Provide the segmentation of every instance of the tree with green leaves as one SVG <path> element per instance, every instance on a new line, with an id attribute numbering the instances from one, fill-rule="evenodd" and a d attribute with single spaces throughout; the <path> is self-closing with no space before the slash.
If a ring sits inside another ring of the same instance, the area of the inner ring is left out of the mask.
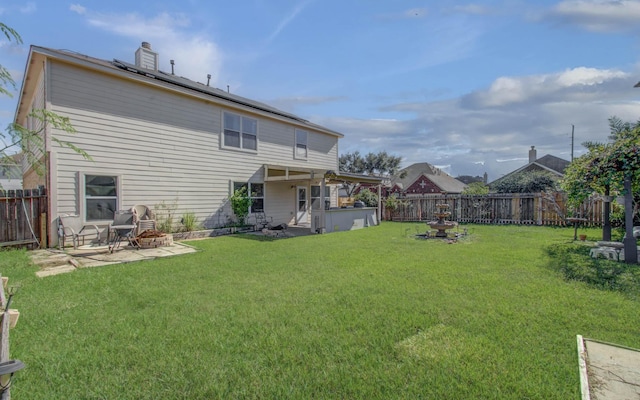
<path id="1" fill-rule="evenodd" d="M 594 194 L 606 195 L 625 194 L 625 224 L 628 244 L 625 242 L 625 259 L 628 260 L 626 246 L 635 248 L 635 240 L 632 236 L 632 229 L 634 218 L 638 213 L 640 185 L 640 121 L 634 123 L 624 122 L 613 116 L 609 121 L 610 130 L 609 141 L 604 143 L 594 142 L 587 142 L 582 144 L 588 149 L 587 153 L 573 160 L 566 170 L 561 185 L 567 194 L 569 205 L 576 207 Z M 607 207 L 605 211 L 605 229 L 602 234 L 606 241 L 610 238 L 610 230 L 607 234 L 609 216 Z"/>
<path id="2" fill-rule="evenodd" d="M 45 129 L 50 128 L 54 130 L 59 130 L 69 133 L 77 133 L 72 125 L 70 119 L 45 109 L 33 109 L 28 116 L 33 119 L 36 129 L 29 129 L 17 123 L 12 123 L 6 128 L 5 133 L 0 132 L 0 160 L 4 165 L 16 164 L 16 158 L 11 156 L 16 149 L 20 149 L 27 164 L 31 166 L 38 175 L 42 176 L 44 172 L 45 139 L 44 135 Z M 0 94 L 12 97 L 11 90 L 16 88 L 16 84 L 8 70 L 0 63 Z M 22 39 L 18 32 L 0 21 L 0 30 L 9 42 L 21 44 Z M 90 155 L 70 142 L 60 140 L 52 135 L 51 140 L 61 146 L 69 148 L 81 155 L 86 159 L 91 160 Z"/>
<path id="3" fill-rule="evenodd" d="M 10 90 L 6 88 L 8 87 L 15 88 L 15 82 L 11 76 L 8 70 L 0 63 L 0 94 L 5 95 L 12 97 Z M 7 39 L 10 42 L 14 41 L 19 44 L 22 43 L 22 38 L 15 30 L 0 22 L 0 30 L 4 35 Z"/>
<path id="4" fill-rule="evenodd" d="M 339 170 L 345 172 L 370 175 L 382 177 L 395 175 L 398 172 L 402 158 L 398 156 L 389 155 L 385 150 L 378 153 L 370 152 L 363 157 L 358 151 L 354 151 L 356 152 L 344 154 L 339 157 Z"/>
<path id="5" fill-rule="evenodd" d="M 529 171 L 511 175 L 500 180 L 493 185 L 493 190 L 498 193 L 537 193 L 545 191 L 555 191 L 557 188 L 557 180 L 549 171 Z"/>
<path id="6" fill-rule="evenodd" d="M 363 202 L 368 207 L 377 207 L 378 205 L 378 198 L 377 194 L 376 194 L 367 188 L 366 188 L 362 190 L 355 196 L 355 200 L 359 200 Z"/>
<path id="7" fill-rule="evenodd" d="M 390 155 L 385 151 L 377 153 L 368 153 L 363 157 L 358 150 L 354 152 L 344 154 L 339 157 L 339 171 L 344 172 L 358 174 L 363 174 L 380 177 L 389 177 L 395 175 L 399 170 L 402 157 Z M 361 185 L 356 182 L 345 180 L 342 185 L 343 188 L 346 192 L 348 197 L 352 197 Z"/>
<path id="8" fill-rule="evenodd" d="M 233 194 L 230 198 L 231 207 L 239 225 L 242 226 L 245 222 L 245 220 L 249 213 L 252 200 L 248 194 L 248 190 L 246 186 L 243 186 L 238 189 L 234 190 Z"/>
<path id="9" fill-rule="evenodd" d="M 473 182 L 469 184 L 468 184 L 466 188 L 463 190 L 462 194 L 467 195 L 485 195 L 489 193 L 489 186 L 487 185 L 483 182 Z"/>

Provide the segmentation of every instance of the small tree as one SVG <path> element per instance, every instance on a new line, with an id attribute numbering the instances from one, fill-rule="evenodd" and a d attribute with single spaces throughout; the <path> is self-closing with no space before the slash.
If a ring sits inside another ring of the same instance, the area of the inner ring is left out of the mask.
<path id="1" fill-rule="evenodd" d="M 520 173 L 509 176 L 497 182 L 493 187 L 496 192 L 501 193 L 537 193 L 545 191 L 556 191 L 557 183 L 555 178 L 548 171 L 532 171 L 530 172 Z"/>
<path id="2" fill-rule="evenodd" d="M 482 182 L 472 182 L 463 190 L 462 194 L 467 195 L 485 195 L 489 193 L 489 186 L 485 184 Z"/>
<path id="3" fill-rule="evenodd" d="M 567 167 L 562 185 L 568 196 L 570 204 L 576 206 L 595 193 L 603 194 L 607 196 L 617 193 L 625 193 L 625 225 L 627 237 L 625 241 L 625 262 L 637 262 L 637 256 L 635 242 L 632 235 L 633 219 L 638 213 L 640 186 L 640 121 L 635 123 L 622 122 L 619 118 L 613 117 L 609 119 L 610 132 L 608 143 L 589 142 L 582 144 L 587 148 L 588 153 L 576 159 Z M 609 241 L 611 227 L 609 219 L 609 210 L 605 202 L 605 223 L 603 231 L 603 238 Z"/>
<path id="4" fill-rule="evenodd" d="M 44 131 L 47 126 L 51 128 L 73 134 L 76 132 L 68 117 L 61 116 L 45 109 L 35 109 L 27 116 L 40 122 L 39 129 L 31 130 L 15 123 L 10 124 L 6 129 L 7 134 L 0 132 L 0 161 L 7 165 L 17 165 L 16 159 L 9 153 L 18 147 L 21 151 L 27 162 L 40 177 L 44 174 L 44 160 L 42 156 L 45 148 L 44 141 Z M 15 83 L 7 69 L 0 64 L 0 95 L 12 96 L 9 88 L 15 88 Z M 0 30 L 9 42 L 22 43 L 22 37 L 14 30 L 0 21 Z M 61 140 L 52 135 L 51 140 L 61 146 L 69 148 L 81 155 L 87 160 L 91 160 L 90 155 L 70 142 Z"/>
<path id="5" fill-rule="evenodd" d="M 339 170 L 343 172 L 358 174 L 366 174 L 371 176 L 386 177 L 394 175 L 398 172 L 402 158 L 398 156 L 391 155 L 384 151 L 377 153 L 367 153 L 364 157 L 357 151 L 340 155 L 339 160 Z M 345 180 L 342 184 L 342 188 L 346 191 L 347 197 L 352 197 L 361 186 L 358 182 Z"/>
<path id="6" fill-rule="evenodd" d="M 359 192 L 355 197 L 355 199 L 364 202 L 367 207 L 377 207 L 378 203 L 378 196 L 374 193 L 368 189 L 364 189 Z"/>
<path id="7" fill-rule="evenodd" d="M 252 201 L 248 195 L 246 187 L 242 187 L 235 190 L 233 194 L 230 198 L 231 207 L 239 225 L 243 225 L 247 216 L 249 212 Z"/>

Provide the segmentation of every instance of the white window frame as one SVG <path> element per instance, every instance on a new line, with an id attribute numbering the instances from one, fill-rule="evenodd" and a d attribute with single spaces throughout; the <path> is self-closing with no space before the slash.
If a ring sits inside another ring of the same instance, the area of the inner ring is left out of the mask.
<path id="1" fill-rule="evenodd" d="M 78 172 L 78 213 L 84 222 L 91 222 L 96 224 L 113 222 L 113 219 L 93 220 L 87 220 L 86 193 L 86 176 L 107 176 L 116 178 L 116 207 L 115 211 L 121 210 L 122 198 L 122 176 L 118 174 L 109 174 L 102 171 L 87 171 L 85 172 Z M 108 198 L 112 198 L 114 196 L 108 196 Z"/>
<path id="2" fill-rule="evenodd" d="M 318 188 L 318 193 L 321 195 L 321 186 L 317 185 L 312 185 L 310 193 L 311 209 L 314 210 L 321 210 L 318 206 L 322 196 L 313 196 L 314 188 Z M 331 203 L 331 186 L 325 186 L 325 209 L 329 208 Z M 317 202 L 314 201 L 317 200 Z"/>
<path id="3" fill-rule="evenodd" d="M 248 191 L 248 196 L 252 201 L 252 202 L 249 208 L 249 216 L 257 212 L 264 212 L 265 202 L 265 184 L 262 182 L 255 182 L 235 181 L 231 181 L 231 196 L 235 191 L 237 186 L 238 187 L 246 186 Z M 254 196 L 253 193 L 252 185 L 262 185 L 262 196 Z M 253 201 L 257 199 L 262 199 L 262 210 L 256 211 L 253 208 Z"/>
<path id="4" fill-rule="evenodd" d="M 222 111 L 222 126 L 220 142 L 221 144 L 221 148 L 253 153 L 257 153 L 258 149 L 259 126 L 258 119 L 229 111 Z M 226 115 L 239 118 L 240 123 L 239 130 L 227 128 L 225 125 Z M 226 139 L 227 131 L 237 133 L 238 136 L 239 146 L 230 145 L 226 143 Z M 255 149 L 245 147 L 245 136 L 253 136 L 255 143 Z M 255 132 L 246 131 L 245 127 L 248 123 L 252 123 L 255 127 Z"/>
<path id="5" fill-rule="evenodd" d="M 309 132 L 305 130 L 299 129 L 295 129 L 295 133 L 294 158 L 297 159 L 308 160 L 308 144 Z"/>

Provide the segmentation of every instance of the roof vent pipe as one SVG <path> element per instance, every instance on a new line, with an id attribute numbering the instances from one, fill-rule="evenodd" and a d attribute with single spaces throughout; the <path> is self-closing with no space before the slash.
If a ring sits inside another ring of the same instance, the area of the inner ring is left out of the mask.
<path id="1" fill-rule="evenodd" d="M 207 86 L 211 85 L 210 84 L 211 74 L 207 74 Z"/>
<path id="2" fill-rule="evenodd" d="M 174 65 L 175 63 L 173 59 L 170 60 L 171 68 L 171 74 L 174 75 Z"/>

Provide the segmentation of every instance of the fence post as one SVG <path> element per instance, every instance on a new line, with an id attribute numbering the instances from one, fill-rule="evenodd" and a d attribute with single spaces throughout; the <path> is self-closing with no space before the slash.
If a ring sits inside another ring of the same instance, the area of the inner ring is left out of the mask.
<path id="1" fill-rule="evenodd" d="M 0 277 L 0 297 L 0 301 L 2 309 L 2 318 L 0 336 L 0 362 L 4 362 L 9 361 L 9 340 L 10 318 L 9 310 L 6 309 L 7 301 L 4 290 L 4 286 L 2 282 L 1 275 Z M 10 399 L 10 386 L 7 389 L 3 390 L 0 396 L 0 400 L 6 400 Z M 0 381 L 0 385 L 4 386 L 9 382 Z"/>

